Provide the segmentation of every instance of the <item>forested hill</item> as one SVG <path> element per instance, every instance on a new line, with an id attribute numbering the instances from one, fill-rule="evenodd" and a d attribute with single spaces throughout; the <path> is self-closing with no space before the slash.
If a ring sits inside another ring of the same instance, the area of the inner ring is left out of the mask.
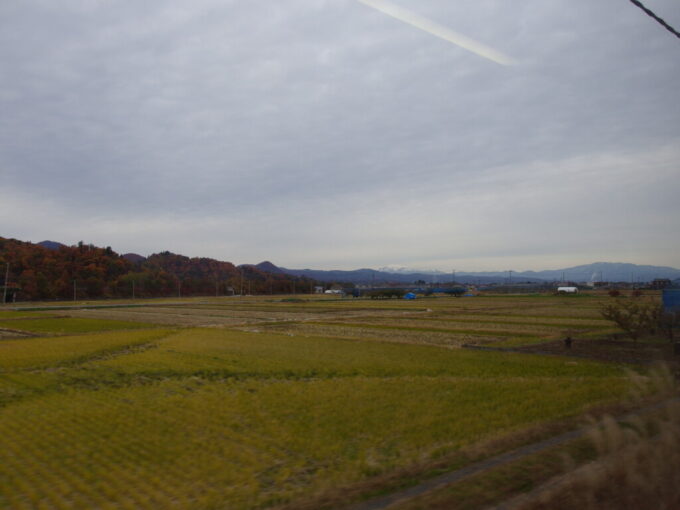
<path id="1" fill-rule="evenodd" d="M 6 266 L 9 262 L 9 276 L 7 284 L 9 294 L 19 300 L 73 299 L 75 283 L 76 298 L 132 297 L 133 289 L 136 297 L 146 297 L 238 294 L 242 292 L 255 294 L 289 293 L 297 289 L 309 289 L 312 280 L 289 275 L 268 273 L 253 266 L 236 267 L 231 263 L 208 258 L 191 258 L 169 252 L 158 253 L 136 263 L 130 261 L 108 247 L 104 248 L 82 243 L 75 246 L 60 246 L 56 248 L 47 248 L 38 244 L 0 237 L 0 280 L 4 285 Z"/>

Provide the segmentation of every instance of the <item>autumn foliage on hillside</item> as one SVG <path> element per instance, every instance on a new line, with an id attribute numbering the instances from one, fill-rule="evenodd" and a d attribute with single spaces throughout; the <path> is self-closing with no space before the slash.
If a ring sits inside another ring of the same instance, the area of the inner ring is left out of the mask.
<path id="1" fill-rule="evenodd" d="M 311 280 L 280 274 L 267 273 L 251 266 L 236 267 L 232 263 L 206 258 L 192 258 L 167 252 L 155 254 L 136 264 L 125 259 L 109 247 L 103 248 L 81 243 L 75 246 L 64 246 L 51 250 L 36 244 L 0 237 L 0 280 L 4 283 L 5 268 L 9 262 L 9 275 L 7 286 L 18 300 L 41 300 L 74 298 L 74 288 L 78 299 L 125 297 L 147 297 L 213 295 L 286 293 L 308 291 L 313 284 Z"/>

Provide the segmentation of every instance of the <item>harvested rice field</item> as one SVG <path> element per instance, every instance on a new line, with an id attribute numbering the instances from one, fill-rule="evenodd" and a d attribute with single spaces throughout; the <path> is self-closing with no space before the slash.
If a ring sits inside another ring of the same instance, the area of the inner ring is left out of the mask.
<path id="1" fill-rule="evenodd" d="M 268 297 L 187 299 L 173 302 L 129 302 L 117 307 L 96 303 L 0 310 L 0 328 L 15 337 L 0 337 L 0 508 L 16 509 L 131 508 L 227 508 L 342 508 L 407 482 L 398 473 L 407 472 L 409 481 L 427 477 L 432 465 L 481 444 L 496 443 L 498 450 L 547 434 L 560 423 L 570 423 L 597 407 L 615 405 L 627 395 L 629 384 L 624 364 L 538 354 L 468 349 L 463 346 L 539 345 L 569 335 L 588 341 L 617 331 L 598 316 L 599 298 L 525 297 L 426 298 L 413 301 L 309 298 Z"/>

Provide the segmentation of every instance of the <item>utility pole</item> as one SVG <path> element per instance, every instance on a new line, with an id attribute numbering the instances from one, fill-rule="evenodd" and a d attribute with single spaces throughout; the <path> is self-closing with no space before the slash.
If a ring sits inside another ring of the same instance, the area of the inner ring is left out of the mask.
<path id="1" fill-rule="evenodd" d="M 6 264 L 6 271 L 4 283 L 3 298 L 3 304 L 6 304 L 7 289 L 8 283 L 9 267 L 10 265 L 8 261 Z"/>
<path id="2" fill-rule="evenodd" d="M 241 283 L 240 294 L 241 298 L 243 296 L 244 286 L 244 276 L 243 269 L 241 266 L 240 270 L 241 278 Z"/>

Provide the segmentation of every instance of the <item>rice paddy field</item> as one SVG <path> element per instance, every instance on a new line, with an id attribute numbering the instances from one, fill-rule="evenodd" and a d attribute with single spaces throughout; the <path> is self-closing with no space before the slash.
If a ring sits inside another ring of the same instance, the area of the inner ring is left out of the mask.
<path id="1" fill-rule="evenodd" d="M 308 505 L 346 487 L 352 499 L 336 499 L 332 506 L 340 508 L 372 495 L 351 488 L 415 466 L 423 466 L 465 448 L 578 417 L 597 406 L 610 405 L 626 396 L 628 384 L 623 365 L 566 357 L 471 349 L 462 346 L 513 346 L 538 344 L 568 335 L 590 340 L 616 331 L 599 316 L 600 298 L 547 296 L 450 298 L 436 297 L 412 301 L 303 298 L 270 297 L 193 299 L 157 302 L 91 303 L 0 310 L 0 509 L 135 508 L 264 509 Z"/>

